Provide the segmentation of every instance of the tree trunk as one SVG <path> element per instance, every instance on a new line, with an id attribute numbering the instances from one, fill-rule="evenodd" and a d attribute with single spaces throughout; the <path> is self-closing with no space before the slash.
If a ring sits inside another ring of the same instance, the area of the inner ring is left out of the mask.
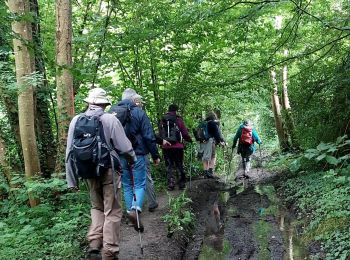
<path id="1" fill-rule="evenodd" d="M 161 118 L 162 110 L 162 106 L 159 93 L 159 88 L 157 80 L 157 71 L 156 64 L 154 59 L 154 55 L 153 48 L 151 40 L 148 40 L 149 51 L 150 59 L 150 64 L 151 78 L 152 88 L 154 99 L 155 108 L 157 117 L 156 116 L 157 119 Z"/>
<path id="2" fill-rule="evenodd" d="M 2 137 L 0 135 L 0 166 L 4 175 L 5 178 L 8 185 L 9 186 L 11 186 L 11 173 L 12 171 L 10 166 L 7 160 L 6 159 L 6 146 L 4 141 Z"/>
<path id="3" fill-rule="evenodd" d="M 34 22 L 32 25 L 33 36 L 35 56 L 35 66 L 37 71 L 42 75 L 43 79 L 43 83 L 38 85 L 35 97 L 36 97 L 36 126 L 38 139 L 39 143 L 40 159 L 41 169 L 44 177 L 49 178 L 54 170 L 55 168 L 56 144 L 52 129 L 51 122 L 49 107 L 49 103 L 50 93 L 49 85 L 47 79 L 45 66 L 43 56 L 43 51 L 41 42 L 40 27 L 40 23 L 39 6 L 37 0 L 31 0 L 31 8 L 32 12 L 35 16 Z"/>
<path id="4" fill-rule="evenodd" d="M 57 68 L 56 73 L 57 95 L 58 123 L 59 121 L 59 140 L 56 166 L 56 170 L 59 172 L 63 171 L 64 167 L 64 155 L 67 138 L 67 133 L 70 121 L 74 115 L 74 103 L 73 82 L 73 78 L 70 70 L 72 66 L 72 17 L 71 0 L 56 0 L 56 56 Z"/>
<path id="5" fill-rule="evenodd" d="M 276 79 L 276 75 L 275 71 L 271 71 L 271 75 L 273 84 L 274 85 L 273 89 L 272 98 L 272 106 L 275 122 L 276 129 L 281 150 L 284 151 L 289 150 L 290 146 L 289 147 L 288 137 L 283 126 L 281 107 L 278 94 L 278 84 Z"/>
<path id="6" fill-rule="evenodd" d="M 27 47 L 32 44 L 32 32 L 31 23 L 26 19 L 12 21 L 12 29 L 15 34 L 19 36 L 13 39 L 15 58 L 17 83 L 19 88 L 18 103 L 20 134 L 24 159 L 25 171 L 26 178 L 29 180 L 40 173 L 40 166 L 37 145 L 35 132 L 34 109 L 33 88 L 26 79 L 26 77 L 30 77 L 34 70 L 34 57 L 31 50 Z M 10 11 L 14 14 L 23 17 L 28 16 L 30 10 L 29 1 L 27 0 L 10 0 L 8 3 Z M 29 194 L 29 202 L 32 207 L 37 205 L 39 201 Z"/>
<path id="7" fill-rule="evenodd" d="M 288 91 L 288 69 L 286 64 L 283 68 L 283 85 L 282 98 L 283 102 L 282 103 L 284 119 L 286 128 L 290 138 L 292 148 L 295 149 L 299 149 L 299 145 L 296 137 L 295 130 L 295 126 L 292 114 L 292 110 L 290 105 Z M 288 55 L 288 51 L 286 50 L 285 49 L 284 54 L 286 56 Z"/>

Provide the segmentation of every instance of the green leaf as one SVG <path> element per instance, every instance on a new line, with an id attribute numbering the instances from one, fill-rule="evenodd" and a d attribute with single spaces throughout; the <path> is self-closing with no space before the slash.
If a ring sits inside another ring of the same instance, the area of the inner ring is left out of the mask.
<path id="1" fill-rule="evenodd" d="M 320 155 L 315 159 L 318 161 L 319 161 L 323 160 L 326 156 L 326 154 L 322 154 Z"/>
<path id="2" fill-rule="evenodd" d="M 337 157 L 327 155 L 326 157 L 326 161 L 331 164 L 334 165 L 336 165 L 341 161 L 336 158 Z"/>
<path id="3" fill-rule="evenodd" d="M 332 145 L 331 144 L 327 144 L 322 142 L 323 143 L 321 143 L 317 146 L 317 150 L 322 151 L 328 150 L 328 149 L 332 147 Z"/>

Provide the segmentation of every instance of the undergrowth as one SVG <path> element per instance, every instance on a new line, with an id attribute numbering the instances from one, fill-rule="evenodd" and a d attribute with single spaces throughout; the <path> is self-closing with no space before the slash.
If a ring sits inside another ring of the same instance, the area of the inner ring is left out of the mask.
<path id="1" fill-rule="evenodd" d="M 176 232 L 183 232 L 190 233 L 194 226 L 194 215 L 191 210 L 190 205 L 192 201 L 186 194 L 184 191 L 182 194 L 176 197 L 169 197 L 169 212 L 161 218 L 167 223 L 168 231 L 168 235 L 172 235 Z"/>
<path id="2" fill-rule="evenodd" d="M 349 160 L 350 156 L 349 150 L 350 141 L 346 136 L 338 138 L 335 143 L 322 143 L 314 149 L 310 149 L 298 156 L 292 155 L 284 156 L 281 160 L 289 169 L 288 179 L 281 183 L 280 191 L 283 195 L 285 201 L 287 205 L 293 205 L 297 207 L 299 219 L 303 220 L 306 228 L 303 233 L 303 240 L 307 245 L 312 241 L 320 241 L 322 245 L 322 249 L 325 253 L 325 258 L 330 260 L 337 259 L 344 260 L 350 258 L 350 168 Z M 273 166 L 278 164 L 278 160 L 276 160 Z"/>
<path id="3" fill-rule="evenodd" d="M 86 232 L 86 228 L 89 224 L 90 220 L 89 211 L 90 207 L 89 202 L 89 197 L 86 191 L 82 191 L 75 193 L 68 193 L 66 189 L 66 184 L 64 180 L 56 178 L 48 180 L 39 180 L 31 182 L 24 182 L 22 178 L 18 177 L 13 180 L 14 187 L 10 191 L 10 196 L 0 202 L 0 259 L 82 259 L 84 251 L 83 250 Z M 39 205 L 31 209 L 27 204 L 28 197 L 27 189 L 42 202 Z"/>

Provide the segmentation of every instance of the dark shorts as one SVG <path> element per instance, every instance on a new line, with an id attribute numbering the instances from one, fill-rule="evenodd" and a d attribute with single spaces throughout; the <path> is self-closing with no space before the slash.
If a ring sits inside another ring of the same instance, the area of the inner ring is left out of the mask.
<path id="1" fill-rule="evenodd" d="M 241 155 L 242 157 L 247 158 L 245 157 L 250 157 L 252 155 L 253 151 L 252 147 L 251 145 L 239 144 L 238 146 L 237 153 Z"/>

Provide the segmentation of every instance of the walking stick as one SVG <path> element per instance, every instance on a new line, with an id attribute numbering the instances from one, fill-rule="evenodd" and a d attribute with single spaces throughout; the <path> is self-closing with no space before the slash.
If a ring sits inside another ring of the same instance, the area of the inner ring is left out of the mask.
<path id="1" fill-rule="evenodd" d="M 190 169 L 189 167 L 190 178 L 189 185 L 189 189 L 191 189 L 191 185 L 192 173 L 192 162 L 193 164 L 192 160 L 193 160 L 192 156 L 193 152 L 193 147 L 191 142 L 190 145 Z"/>
<path id="2" fill-rule="evenodd" d="M 262 158 L 261 146 L 259 143 L 259 148 L 260 160 L 260 164 L 262 176 L 264 173 L 263 171 Z"/>
<path id="3" fill-rule="evenodd" d="M 229 160 L 228 174 L 226 175 L 225 184 L 227 181 L 228 175 L 231 174 L 231 165 L 233 157 L 233 154 L 234 146 L 232 146 L 231 151 L 230 157 Z"/>
<path id="4" fill-rule="evenodd" d="M 140 247 L 141 253 L 143 256 L 143 247 L 142 238 L 141 234 L 140 227 L 139 215 L 137 207 L 135 206 L 136 207 L 135 209 L 137 222 L 137 226 L 139 235 Z M 136 194 L 135 189 L 134 178 L 132 168 L 132 166 L 131 165 L 129 169 L 132 185 L 133 195 L 133 199 L 136 206 Z"/>

